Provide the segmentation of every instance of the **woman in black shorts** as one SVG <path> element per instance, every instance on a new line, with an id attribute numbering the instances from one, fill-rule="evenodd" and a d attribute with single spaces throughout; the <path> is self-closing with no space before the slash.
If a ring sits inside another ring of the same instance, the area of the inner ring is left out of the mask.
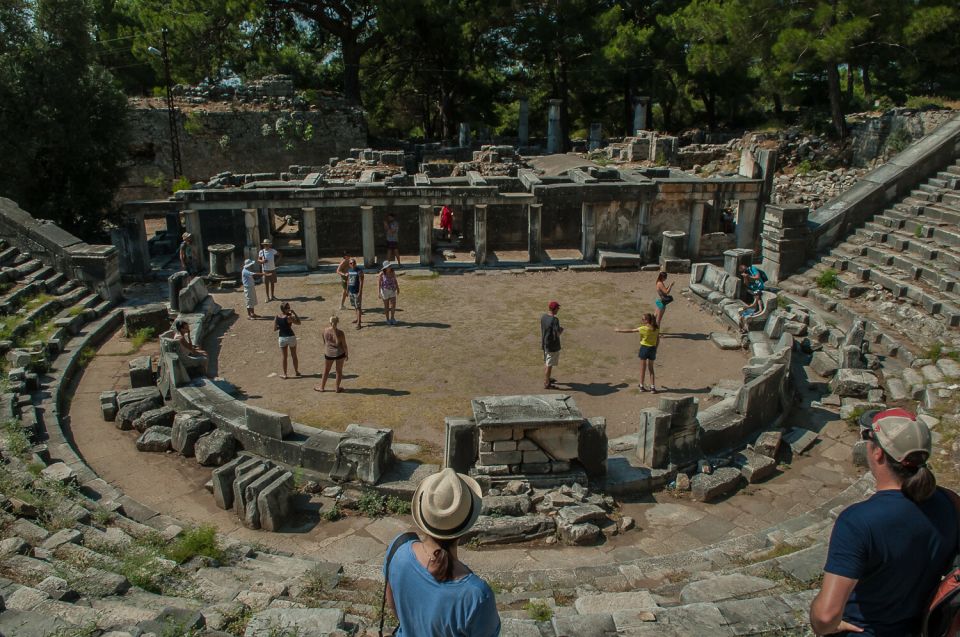
<path id="1" fill-rule="evenodd" d="M 330 326 L 323 331 L 324 353 L 325 363 L 320 386 L 313 387 L 317 391 L 324 392 L 328 376 L 332 366 L 336 364 L 336 392 L 343 392 L 341 385 L 344 362 L 349 359 L 347 344 L 344 332 L 337 327 L 339 321 L 338 317 L 334 316 L 329 319 Z"/>

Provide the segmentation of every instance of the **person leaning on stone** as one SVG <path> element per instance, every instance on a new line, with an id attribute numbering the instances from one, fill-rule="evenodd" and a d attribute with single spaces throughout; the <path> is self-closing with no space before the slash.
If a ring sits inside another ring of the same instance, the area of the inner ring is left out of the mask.
<path id="1" fill-rule="evenodd" d="M 489 585 L 458 559 L 458 540 L 471 529 L 480 514 L 482 494 L 479 484 L 472 478 L 447 468 L 424 479 L 414 493 L 411 506 L 413 520 L 421 534 L 406 533 L 395 538 L 388 549 L 384 562 L 385 601 L 396 614 L 400 624 L 395 635 L 407 637 L 448 636 L 469 637 L 495 637 L 500 634 L 501 627 L 494 594 Z"/>
<path id="2" fill-rule="evenodd" d="M 178 343 L 180 350 L 181 362 L 188 371 L 192 370 L 196 370 L 203 375 L 207 375 L 208 362 L 209 358 L 207 352 L 193 344 L 189 324 L 180 318 L 174 321 L 174 329 L 175 333 L 174 340 Z"/>
<path id="3" fill-rule="evenodd" d="M 821 590 L 811 604 L 810 620 L 816 635 L 868 635 L 876 637 L 914 637 L 920 634 L 920 623 L 925 606 L 960 547 L 957 493 L 936 486 L 936 479 L 927 465 L 931 452 L 931 436 L 928 427 L 904 409 L 889 409 L 874 416 L 870 427 L 860 430 L 865 441 L 869 469 L 876 481 L 876 493 L 865 501 L 851 505 L 838 516 L 831 535 Z"/>
<path id="4" fill-rule="evenodd" d="M 179 247 L 178 252 L 180 262 L 182 271 L 185 271 L 192 275 L 196 274 L 196 269 L 194 265 L 193 250 L 193 239 L 192 234 L 185 231 L 182 235 L 182 241 Z"/>
<path id="5" fill-rule="evenodd" d="M 556 381 L 551 375 L 553 367 L 557 366 L 559 362 L 561 347 L 560 337 L 563 332 L 557 314 L 561 305 L 556 301 L 551 301 L 548 305 L 548 313 L 543 314 L 540 320 L 542 349 L 544 354 L 544 389 L 556 389 Z"/>

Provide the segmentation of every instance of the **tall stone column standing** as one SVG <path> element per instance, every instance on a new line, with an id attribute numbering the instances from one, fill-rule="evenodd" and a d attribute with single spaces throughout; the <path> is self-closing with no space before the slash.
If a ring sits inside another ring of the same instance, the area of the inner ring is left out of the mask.
<path id="1" fill-rule="evenodd" d="M 188 209 L 181 212 L 185 230 L 191 234 L 193 238 L 193 245 L 192 258 L 194 267 L 202 268 L 204 259 L 202 255 L 205 250 L 204 246 L 199 215 L 199 210 L 190 210 Z"/>
<path id="2" fill-rule="evenodd" d="M 650 98 L 646 96 L 640 96 L 635 98 L 634 103 L 634 118 L 632 135 L 636 135 L 639 130 L 649 130 L 648 114 Z"/>
<path id="3" fill-rule="evenodd" d="M 691 259 L 695 260 L 699 258 L 705 208 L 705 202 L 701 201 L 694 201 L 692 205 L 690 223 L 688 237 L 688 254 Z"/>
<path id="4" fill-rule="evenodd" d="M 302 208 L 302 223 L 301 228 L 303 245 L 305 256 L 305 263 L 308 268 L 313 269 L 318 266 L 319 254 L 317 227 L 316 208 Z"/>
<path id="5" fill-rule="evenodd" d="M 434 216 L 432 206 L 428 205 L 419 205 L 419 251 L 420 265 L 429 267 L 432 263 L 432 249 L 433 227 Z"/>
<path id="6" fill-rule="evenodd" d="M 582 259 L 585 261 L 593 261 L 596 257 L 596 237 L 595 214 L 592 204 L 584 202 L 581 208 L 581 247 Z"/>
<path id="7" fill-rule="evenodd" d="M 556 99 L 549 100 L 547 146 L 547 154 L 553 154 L 560 153 L 562 148 L 561 109 L 562 100 Z"/>
<path id="8" fill-rule="evenodd" d="M 752 249 L 755 247 L 758 227 L 758 220 L 759 202 L 755 200 L 742 199 L 738 201 L 738 209 L 736 226 L 735 230 L 736 244 L 737 248 L 745 248 Z"/>
<path id="9" fill-rule="evenodd" d="M 361 217 L 362 244 L 364 263 L 364 267 L 370 268 L 376 266 L 376 259 L 374 237 L 373 206 L 360 206 Z"/>
<path id="10" fill-rule="evenodd" d="M 588 144 L 588 150 L 593 151 L 598 149 L 601 147 L 602 139 L 602 123 L 595 122 L 590 125 Z"/>
<path id="11" fill-rule="evenodd" d="M 519 101 L 518 141 L 518 146 L 527 146 L 529 142 L 529 102 L 526 97 L 522 97 Z"/>
<path id="12" fill-rule="evenodd" d="M 530 204 L 528 207 L 528 261 L 532 263 L 539 263 L 543 261 L 542 230 L 542 204 Z"/>
<path id="13" fill-rule="evenodd" d="M 475 261 L 478 266 L 484 265 L 487 259 L 487 204 L 478 204 L 474 206 L 474 224 L 475 246 Z"/>
<path id="14" fill-rule="evenodd" d="M 461 122 L 459 125 L 459 138 L 458 145 L 461 147 L 470 147 L 471 145 L 470 128 L 469 123 Z"/>
<path id="15" fill-rule="evenodd" d="M 255 259 L 259 250 L 260 242 L 259 219 L 259 213 L 258 209 L 244 209 L 245 238 L 244 249 L 243 251 L 245 259 Z"/>

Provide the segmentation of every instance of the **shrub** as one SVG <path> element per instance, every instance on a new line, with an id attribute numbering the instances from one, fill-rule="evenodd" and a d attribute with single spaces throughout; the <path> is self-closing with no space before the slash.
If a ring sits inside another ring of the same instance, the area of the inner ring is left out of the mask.
<path id="1" fill-rule="evenodd" d="M 172 183 L 172 187 L 171 189 L 173 193 L 183 190 L 188 190 L 193 186 L 187 177 L 181 175 Z"/>
<path id="2" fill-rule="evenodd" d="M 381 517 L 386 511 L 386 498 L 382 495 L 372 490 L 367 490 L 362 494 L 358 500 L 357 508 L 363 514 L 369 517 Z"/>
<path id="3" fill-rule="evenodd" d="M 130 338 L 132 353 L 138 351 L 147 342 L 154 339 L 156 335 L 154 328 L 146 327 L 135 331 L 133 335 Z"/>
<path id="4" fill-rule="evenodd" d="M 92 347 L 88 346 L 82 349 L 77 359 L 77 363 L 81 368 L 85 368 L 96 356 L 96 351 Z"/>
<path id="5" fill-rule="evenodd" d="M 187 114 L 183 126 L 185 131 L 188 135 L 195 136 L 202 134 L 205 128 L 203 115 L 199 112 L 195 111 Z"/>
<path id="6" fill-rule="evenodd" d="M 528 600 L 524 605 L 524 609 L 530 618 L 536 621 L 549 621 L 553 615 L 553 611 L 546 601 L 538 600 Z"/>
<path id="7" fill-rule="evenodd" d="M 838 286 L 839 277 L 837 271 L 831 268 L 829 268 L 816 277 L 815 282 L 818 288 L 822 290 L 835 290 Z"/>
<path id="8" fill-rule="evenodd" d="M 185 531 L 165 550 L 166 556 L 179 564 L 183 563 L 196 556 L 205 556 L 220 562 L 225 559 L 225 553 L 220 545 L 216 530 L 212 525 L 204 525 L 199 527 L 192 528 Z"/>
<path id="9" fill-rule="evenodd" d="M 400 515 L 405 514 L 409 514 L 411 511 L 411 505 L 409 500 L 395 496 L 389 496 L 386 500 L 386 507 L 391 513 Z"/>
<path id="10" fill-rule="evenodd" d="M 334 522 L 341 519 L 344 515 L 337 504 L 335 504 L 325 511 L 320 514 L 321 519 L 328 522 Z"/>
<path id="11" fill-rule="evenodd" d="M 914 233 L 914 237 L 918 238 L 922 237 L 923 231 L 923 227 L 918 225 L 915 229 L 913 235 Z"/>
<path id="12" fill-rule="evenodd" d="M 2 428 L 6 439 L 7 451 L 14 456 L 20 457 L 26 454 L 31 448 L 31 444 L 27 435 L 19 421 L 15 420 L 9 420 L 3 423 Z"/>

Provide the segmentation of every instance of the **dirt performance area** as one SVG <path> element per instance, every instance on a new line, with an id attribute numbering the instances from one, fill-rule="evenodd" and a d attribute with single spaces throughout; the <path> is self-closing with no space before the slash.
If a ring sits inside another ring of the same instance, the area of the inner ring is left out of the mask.
<path id="1" fill-rule="evenodd" d="M 339 431 L 352 422 L 393 428 L 396 440 L 423 446 L 422 460 L 437 462 L 442 454 L 445 416 L 470 417 L 471 399 L 482 395 L 544 394 L 539 320 L 552 299 L 562 304 L 558 316 L 564 329 L 560 365 L 554 370 L 559 392 L 571 395 L 586 417 L 604 416 L 610 438 L 636 432 L 641 408 L 656 406 L 660 396 L 696 395 L 704 406 L 710 402 L 709 391 L 720 379 L 741 379 L 746 352 L 720 350 L 708 340 L 710 332 L 724 329 L 717 320 L 680 294 L 688 276 L 672 276 L 674 302 L 668 306 L 656 363 L 658 395 L 639 392 L 639 335 L 614 333 L 614 328 L 637 328 L 643 313 L 654 311 L 656 272 L 590 272 L 516 273 L 495 270 L 440 276 L 426 271 L 401 269 L 396 327 L 387 325 L 376 292 L 376 271 L 365 274 L 363 330 L 354 330 L 352 309 L 339 310 L 342 289 L 337 274 L 280 277 L 276 293 L 280 301 L 288 300 L 304 322 L 296 330 L 302 378 L 281 379 L 281 358 L 272 319 L 279 311 L 279 301 L 257 306 L 261 320 L 248 320 L 240 292 L 213 293 L 219 305 L 235 309 L 238 316 L 206 344 L 216 360 L 213 371 L 236 386 L 252 403 L 292 415 L 296 422 Z M 344 367 L 343 393 L 334 393 L 335 380 L 329 379 L 326 394 L 313 391 L 323 369 L 322 333 L 331 315 L 338 315 L 349 345 L 349 358 Z M 257 285 L 258 300 L 266 299 L 262 285 Z"/>

